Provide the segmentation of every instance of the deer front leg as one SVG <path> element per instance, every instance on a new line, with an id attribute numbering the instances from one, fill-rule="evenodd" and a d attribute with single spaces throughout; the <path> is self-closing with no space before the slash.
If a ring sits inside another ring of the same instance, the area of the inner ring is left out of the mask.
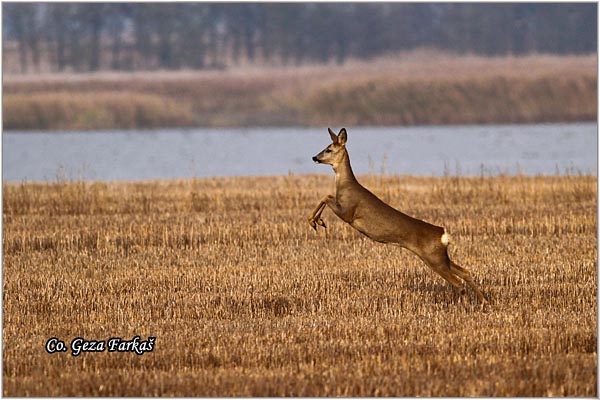
<path id="1" fill-rule="evenodd" d="M 321 218 L 321 214 L 327 205 L 327 203 L 333 200 L 334 202 L 335 197 L 331 195 L 327 195 L 320 201 L 318 205 L 309 217 L 309 223 L 313 228 L 313 229 L 317 230 L 317 224 L 325 228 L 327 227 Z"/>

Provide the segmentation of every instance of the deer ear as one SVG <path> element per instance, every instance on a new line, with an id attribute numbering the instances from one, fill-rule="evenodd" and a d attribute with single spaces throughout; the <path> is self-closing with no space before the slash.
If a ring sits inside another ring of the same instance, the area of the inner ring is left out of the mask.
<path id="1" fill-rule="evenodd" d="M 339 133 L 338 138 L 338 143 L 341 145 L 345 145 L 345 144 L 347 141 L 347 133 L 345 128 L 342 128 Z"/>
<path id="2" fill-rule="evenodd" d="M 329 127 L 328 130 L 330 136 L 333 143 L 337 143 L 338 141 L 338 137 Z"/>

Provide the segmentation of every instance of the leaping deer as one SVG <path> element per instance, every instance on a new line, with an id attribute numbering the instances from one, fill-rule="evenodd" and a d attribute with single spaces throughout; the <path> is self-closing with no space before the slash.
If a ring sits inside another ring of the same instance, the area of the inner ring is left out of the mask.
<path id="1" fill-rule="evenodd" d="M 317 231 L 317 225 L 327 228 L 321 217 L 326 205 L 341 219 L 363 234 L 377 242 L 393 244 L 406 248 L 416 254 L 432 269 L 463 294 L 466 292 L 462 287 L 460 279 L 464 280 L 475 292 L 479 301 L 484 304 L 487 300 L 475 284 L 469 271 L 450 260 L 447 250 L 451 237 L 443 228 L 409 216 L 391 207 L 365 188 L 356 180 L 351 167 L 348 153 L 345 147 L 347 140 L 346 128 L 341 129 L 338 135 L 328 128 L 332 143 L 312 158 L 314 162 L 331 165 L 335 173 L 336 193 L 323 198 L 308 219 L 310 224 Z"/>

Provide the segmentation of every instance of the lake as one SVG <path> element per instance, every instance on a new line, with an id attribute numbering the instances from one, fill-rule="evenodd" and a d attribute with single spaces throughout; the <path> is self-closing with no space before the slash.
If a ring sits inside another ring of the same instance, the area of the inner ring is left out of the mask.
<path id="1" fill-rule="evenodd" d="M 221 176 L 241 176 L 331 173 L 331 167 L 312 163 L 311 158 L 331 142 L 326 128 L 211 128 L 132 131 L 58 132 L 4 132 L 2 142 L 3 182 L 52 182 L 57 180 L 74 179 L 109 181 L 164 179 Z M 423 176 L 524 174 L 528 175 L 577 173 L 597 175 L 597 123 L 570 123 L 563 124 L 448 126 L 396 127 L 348 127 L 348 149 L 355 174 L 406 174 Z"/>

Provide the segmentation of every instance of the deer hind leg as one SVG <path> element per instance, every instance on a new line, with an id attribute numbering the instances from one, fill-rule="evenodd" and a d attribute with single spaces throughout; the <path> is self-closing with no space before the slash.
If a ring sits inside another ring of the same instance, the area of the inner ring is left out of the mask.
<path id="1" fill-rule="evenodd" d="M 452 261 L 448 259 L 448 263 L 449 269 L 452 273 L 456 275 L 465 281 L 469 287 L 471 287 L 475 292 L 479 301 L 483 304 L 487 303 L 487 300 L 483 294 L 475 284 L 472 277 L 471 273 L 466 269 L 458 265 Z"/>
<path id="2" fill-rule="evenodd" d="M 449 283 L 462 295 L 464 296 L 465 290 L 460 279 L 448 268 L 446 264 L 440 263 L 432 264 L 428 263 L 431 268 Z"/>
<path id="3" fill-rule="evenodd" d="M 445 247 L 438 246 L 426 253 L 424 252 L 414 252 L 420 257 L 422 261 L 451 285 L 462 295 L 465 293 L 462 282 L 448 267 L 447 260 L 448 260 Z"/>

